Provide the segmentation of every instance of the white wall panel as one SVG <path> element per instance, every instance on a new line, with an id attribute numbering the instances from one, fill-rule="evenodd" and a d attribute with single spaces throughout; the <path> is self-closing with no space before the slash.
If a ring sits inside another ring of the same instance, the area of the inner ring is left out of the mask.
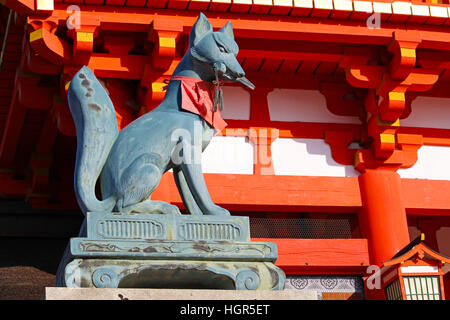
<path id="1" fill-rule="evenodd" d="M 217 136 L 213 138 L 208 146 L 202 154 L 202 169 L 204 173 L 219 173 L 242 174 L 253 174 L 253 146 L 251 143 L 247 142 L 245 137 L 231 137 Z"/>
<path id="2" fill-rule="evenodd" d="M 399 175 L 403 178 L 414 178 L 436 180 L 450 180 L 450 147 L 440 146 L 426 146 L 421 147 L 418 151 L 418 161 L 410 168 L 398 170 Z"/>
<path id="3" fill-rule="evenodd" d="M 405 119 L 401 119 L 400 122 L 401 126 L 421 127 L 450 129 L 450 99 L 446 98 L 424 97 L 418 97 L 411 102 L 411 114 Z"/>
<path id="4" fill-rule="evenodd" d="M 353 166 L 345 166 L 337 163 L 332 159 L 330 146 L 322 140 L 316 139 L 301 139 L 279 138 L 274 141 L 271 148 L 275 174 L 280 175 L 311 176 L 334 176 L 339 177 L 354 176 L 358 176 L 358 173 Z"/>
<path id="5" fill-rule="evenodd" d="M 318 90 L 305 90 L 283 89 L 275 89 L 268 94 L 268 102 L 271 121 L 288 121 L 334 123 L 341 123 L 360 124 L 359 117 L 339 116 L 332 113 L 327 109 L 325 97 Z"/>
<path id="6" fill-rule="evenodd" d="M 224 119 L 245 120 L 250 120 L 250 96 L 249 92 L 244 89 L 240 87 L 223 86 L 222 88 L 223 92 L 223 96 L 224 108 L 222 112 L 222 116 Z"/>
<path id="7" fill-rule="evenodd" d="M 438 273 L 439 270 L 437 266 L 409 266 L 405 267 L 400 267 L 402 273 Z"/>

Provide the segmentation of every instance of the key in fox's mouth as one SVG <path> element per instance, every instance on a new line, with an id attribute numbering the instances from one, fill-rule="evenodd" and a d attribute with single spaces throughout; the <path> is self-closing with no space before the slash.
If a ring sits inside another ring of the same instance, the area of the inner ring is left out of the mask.
<path id="1" fill-rule="evenodd" d="M 255 89 L 255 86 L 245 77 L 239 77 L 239 78 L 231 76 L 227 74 L 222 74 L 221 77 L 226 79 L 230 81 L 237 82 L 235 81 L 239 82 L 253 90 Z"/>
<path id="2" fill-rule="evenodd" d="M 255 86 L 245 77 L 239 77 L 241 78 L 237 78 L 236 81 L 237 81 L 248 87 L 253 90 L 255 89 Z"/>

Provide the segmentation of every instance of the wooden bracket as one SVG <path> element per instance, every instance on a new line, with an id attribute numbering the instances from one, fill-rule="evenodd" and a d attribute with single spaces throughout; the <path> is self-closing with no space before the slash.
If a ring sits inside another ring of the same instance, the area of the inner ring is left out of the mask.
<path id="1" fill-rule="evenodd" d="M 28 73 L 32 73 L 48 75 L 59 75 L 62 70 L 62 65 L 56 65 L 43 58 L 37 53 L 31 49 L 30 43 L 26 41 L 24 49 L 21 59 L 20 67 L 24 72 Z"/>
<path id="2" fill-rule="evenodd" d="M 61 39 L 53 33 L 52 34 L 53 30 L 49 31 L 48 28 L 43 27 L 31 32 L 29 40 L 30 44 L 34 51 L 38 53 L 41 57 L 54 64 L 58 65 L 71 64 L 73 55 L 72 50 L 72 46 L 67 42 Z"/>
<path id="3" fill-rule="evenodd" d="M 328 110 L 332 113 L 337 115 L 344 116 L 354 116 L 359 117 L 364 107 L 363 101 L 365 90 L 352 87 L 345 83 L 321 82 L 319 89 L 324 96 L 326 100 Z"/>
<path id="4" fill-rule="evenodd" d="M 373 144 L 374 153 L 376 158 L 381 159 L 388 158 L 392 154 L 395 149 L 396 142 L 395 137 L 397 130 L 400 124 L 398 119 L 395 121 L 382 121 L 377 113 L 370 116 L 367 125 L 368 135 L 374 139 Z"/>
<path id="5" fill-rule="evenodd" d="M 355 166 L 362 170 L 369 168 L 383 166 L 383 160 L 387 167 L 396 169 L 409 165 L 417 160 L 417 155 L 412 156 L 411 153 L 417 151 L 418 147 L 410 148 L 400 146 L 397 133 L 399 126 L 399 118 L 407 116 L 410 112 L 410 103 L 414 97 L 407 98 L 407 92 L 428 91 L 437 81 L 440 74 L 440 69 L 434 68 L 416 68 L 416 50 L 421 42 L 421 33 L 414 31 L 395 31 L 387 49 L 393 56 L 389 63 L 382 65 L 370 62 L 377 57 L 370 57 L 370 51 L 351 48 L 345 50 L 344 57 L 338 65 L 345 70 L 347 82 L 354 87 L 369 89 L 364 101 L 366 111 L 369 115 L 367 122 L 367 133 L 372 139 L 371 150 L 358 150 L 355 155 Z M 371 160 L 373 164 L 368 164 Z"/>
<path id="6" fill-rule="evenodd" d="M 354 156 L 357 149 L 351 149 L 347 147 L 353 142 L 359 142 L 360 138 L 360 133 L 356 132 L 346 131 L 326 131 L 324 140 L 330 147 L 333 160 L 340 164 L 345 165 L 354 165 Z"/>
<path id="7" fill-rule="evenodd" d="M 389 71 L 392 78 L 398 80 L 404 80 L 412 71 L 416 64 L 416 50 L 421 41 L 420 33 L 417 31 L 395 31 L 392 40 L 388 46 L 388 50 L 394 55 L 389 65 Z"/>
<path id="8" fill-rule="evenodd" d="M 93 45 L 94 39 L 97 35 L 99 30 L 100 22 L 99 17 L 96 18 L 89 16 L 89 20 L 87 16 L 85 16 L 81 24 L 75 28 L 67 30 L 67 34 L 73 39 L 73 46 L 72 50 L 73 60 L 72 65 L 74 62 L 79 65 L 87 65 L 93 50 Z"/>
<path id="9" fill-rule="evenodd" d="M 152 67 L 154 70 L 165 71 L 171 66 L 176 54 L 176 44 L 183 31 L 183 23 L 177 20 L 170 20 L 155 18 L 151 26 L 148 36 L 148 40 L 154 43 L 154 48 L 152 56 Z"/>
<path id="10" fill-rule="evenodd" d="M 378 107 L 378 112 L 383 121 L 394 121 L 402 116 L 405 110 L 406 98 L 406 92 L 409 91 L 415 92 L 422 91 L 426 91 L 430 90 L 439 78 L 440 71 L 436 69 L 425 69 L 413 68 L 411 71 L 403 81 L 397 81 L 391 78 L 391 76 L 387 73 L 383 73 L 383 80 L 375 92 L 382 98 L 379 102 Z"/>

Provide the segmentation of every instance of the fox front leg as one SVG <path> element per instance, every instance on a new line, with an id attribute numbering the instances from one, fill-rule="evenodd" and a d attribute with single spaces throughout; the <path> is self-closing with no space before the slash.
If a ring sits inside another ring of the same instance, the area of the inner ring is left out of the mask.
<path id="1" fill-rule="evenodd" d="M 198 146 L 188 144 L 181 136 L 180 139 L 175 149 L 178 156 L 181 155 L 181 161 L 175 171 L 181 170 L 182 174 L 177 177 L 185 181 L 190 192 L 186 189 L 179 192 L 183 192 L 182 197 L 187 196 L 184 200 L 189 199 L 190 195 L 194 198 L 193 199 L 203 214 L 208 215 L 224 215 L 229 216 L 231 212 L 213 203 L 207 188 L 202 172 L 201 163 L 195 163 L 194 159 L 198 159 L 199 157 L 192 156 L 192 158 L 187 155 L 198 150 L 201 154 L 201 141 L 196 145 Z"/>
<path id="2" fill-rule="evenodd" d="M 205 182 L 200 164 L 196 164 L 188 163 L 183 162 L 180 166 L 193 197 L 201 210 L 205 215 L 224 215 L 229 216 L 231 212 L 213 203 L 210 196 Z"/>
<path id="3" fill-rule="evenodd" d="M 184 205 L 187 211 L 192 215 L 203 215 L 202 211 L 197 204 L 190 190 L 182 170 L 179 167 L 174 170 L 174 178 L 177 188 L 178 189 Z"/>

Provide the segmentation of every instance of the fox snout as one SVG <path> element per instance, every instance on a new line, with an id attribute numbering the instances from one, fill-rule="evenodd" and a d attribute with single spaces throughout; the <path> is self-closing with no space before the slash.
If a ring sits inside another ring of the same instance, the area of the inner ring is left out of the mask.
<path id="1" fill-rule="evenodd" d="M 245 76 L 245 72 L 239 64 L 237 60 L 236 60 L 234 68 L 238 67 L 238 70 L 233 70 L 233 68 L 228 67 L 225 63 L 221 62 L 215 62 L 213 65 L 213 69 L 215 73 L 216 71 L 219 75 L 227 77 L 227 75 L 230 80 L 234 80 Z"/>
<path id="2" fill-rule="evenodd" d="M 241 66 L 236 59 L 235 65 L 237 66 L 237 70 L 232 70 L 231 68 L 227 68 L 227 66 L 223 63 L 215 63 L 213 67 L 214 71 L 218 70 L 219 74 L 222 73 L 222 75 L 226 78 L 231 81 L 236 81 L 241 83 L 254 91 L 255 87 L 245 76 L 245 73 Z M 229 71 L 229 73 L 226 72 Z M 231 74 L 231 76 L 228 75 Z"/>
<path id="3" fill-rule="evenodd" d="M 245 77 L 245 73 L 241 66 L 235 57 L 234 56 L 234 61 L 233 65 L 234 69 L 227 66 L 225 63 L 221 62 L 215 62 L 213 65 L 213 69 L 216 74 L 231 81 L 237 81 L 248 87 L 253 90 L 256 87 Z"/>

